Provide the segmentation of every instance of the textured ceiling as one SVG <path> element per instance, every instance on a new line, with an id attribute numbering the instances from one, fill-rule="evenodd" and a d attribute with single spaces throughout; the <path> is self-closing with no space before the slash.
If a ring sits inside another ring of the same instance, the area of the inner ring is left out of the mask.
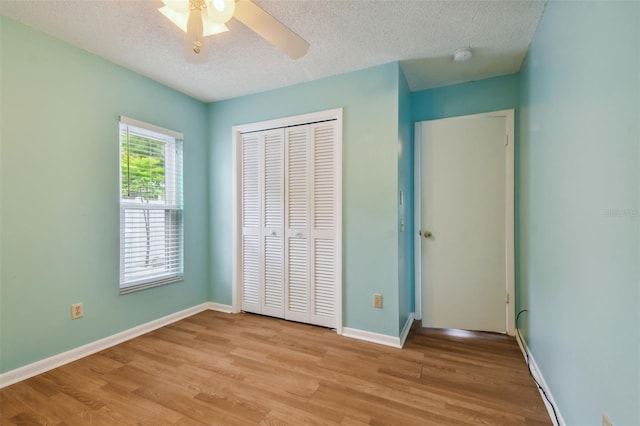
<path id="1" fill-rule="evenodd" d="M 436 1 L 418 0 L 254 0 L 257 4 L 308 41 L 311 46 L 306 56 L 294 61 L 234 19 L 228 23 L 229 32 L 212 36 L 209 43 L 210 57 L 206 64 L 187 64 L 183 58 L 183 33 L 156 10 L 163 3 L 153 0 L 89 0 L 79 1 L 57 0 L 0 0 L 0 14 L 56 37 L 205 102 L 221 100 L 299 83 L 394 61 L 400 61 L 412 91 L 513 73 L 519 70 L 544 8 L 545 0 L 477 0 L 469 1 L 447 0 Z M 465 63 L 454 63 L 452 53 L 456 48 L 468 46 L 474 50 L 473 60 Z"/>

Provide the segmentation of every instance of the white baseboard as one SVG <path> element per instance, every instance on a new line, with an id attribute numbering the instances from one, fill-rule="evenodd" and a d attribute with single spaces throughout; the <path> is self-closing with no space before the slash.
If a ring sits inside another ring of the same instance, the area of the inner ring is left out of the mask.
<path id="1" fill-rule="evenodd" d="M 415 315 L 412 311 L 407 319 L 400 335 L 400 347 L 403 347 L 413 324 Z"/>
<path id="2" fill-rule="evenodd" d="M 108 348 L 162 327 L 198 313 L 209 309 L 224 312 L 231 312 L 231 306 L 210 302 L 206 302 L 195 306 L 140 325 L 79 347 L 70 350 L 7 372 L 0 375 L 0 388 L 2 388 L 45 372 Z"/>
<path id="3" fill-rule="evenodd" d="M 342 330 L 342 336 L 384 345 L 398 348 L 402 348 L 411 329 L 415 315 L 412 311 L 407 319 L 400 334 L 400 337 L 391 336 L 383 334 L 357 329 L 345 327 Z"/>
<path id="4" fill-rule="evenodd" d="M 552 422 L 556 426 L 567 426 L 559 410 L 558 404 L 556 403 L 546 382 L 536 362 L 525 341 L 520 338 L 520 334 L 516 332 L 516 339 L 526 361 L 527 357 L 528 356 L 532 374 L 536 380 L 544 390 L 544 391 L 555 408 L 557 416 L 557 422 L 554 413 L 553 408 L 541 390 L 539 390 L 541 396 Z"/>
<path id="5" fill-rule="evenodd" d="M 403 348 L 399 337 L 396 337 L 352 328 L 345 327 L 344 326 L 342 336 L 356 339 L 398 348 Z"/>
<path id="6" fill-rule="evenodd" d="M 206 302 L 205 304 L 207 308 L 208 309 L 220 312 L 227 313 L 233 313 L 233 309 L 231 305 L 219 304 L 221 303 L 213 302 Z"/>

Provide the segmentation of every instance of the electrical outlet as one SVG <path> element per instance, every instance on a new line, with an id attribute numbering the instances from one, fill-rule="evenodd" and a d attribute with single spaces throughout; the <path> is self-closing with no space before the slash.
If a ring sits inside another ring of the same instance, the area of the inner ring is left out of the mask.
<path id="1" fill-rule="evenodd" d="M 602 419 L 602 426 L 613 426 L 613 424 L 609 418 L 603 412 Z"/>
<path id="2" fill-rule="evenodd" d="M 82 317 L 83 315 L 83 305 L 82 303 L 78 303 L 76 304 L 72 304 L 71 307 L 71 316 L 72 320 L 74 320 Z"/>
<path id="3" fill-rule="evenodd" d="M 383 306 L 383 296 L 380 294 L 374 294 L 374 302 L 373 304 L 374 308 L 382 308 Z"/>

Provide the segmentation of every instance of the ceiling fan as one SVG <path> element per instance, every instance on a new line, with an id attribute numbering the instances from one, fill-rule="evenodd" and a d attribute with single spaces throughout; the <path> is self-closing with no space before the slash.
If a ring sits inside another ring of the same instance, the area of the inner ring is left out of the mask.
<path id="1" fill-rule="evenodd" d="M 185 57 L 188 62 L 203 63 L 208 61 L 207 37 L 216 34 L 228 31 L 226 24 L 231 18 L 235 18 L 272 44 L 294 59 L 304 56 L 309 48 L 309 43 L 250 0 L 161 0 L 165 5 L 158 10 L 167 18 L 185 32 Z"/>

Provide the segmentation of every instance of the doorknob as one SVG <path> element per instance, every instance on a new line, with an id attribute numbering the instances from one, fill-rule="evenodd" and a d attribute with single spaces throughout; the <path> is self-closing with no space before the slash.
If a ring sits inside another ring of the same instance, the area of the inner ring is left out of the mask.
<path id="1" fill-rule="evenodd" d="M 432 237 L 432 233 L 430 231 L 426 230 L 421 234 L 426 238 L 428 238 Z"/>

